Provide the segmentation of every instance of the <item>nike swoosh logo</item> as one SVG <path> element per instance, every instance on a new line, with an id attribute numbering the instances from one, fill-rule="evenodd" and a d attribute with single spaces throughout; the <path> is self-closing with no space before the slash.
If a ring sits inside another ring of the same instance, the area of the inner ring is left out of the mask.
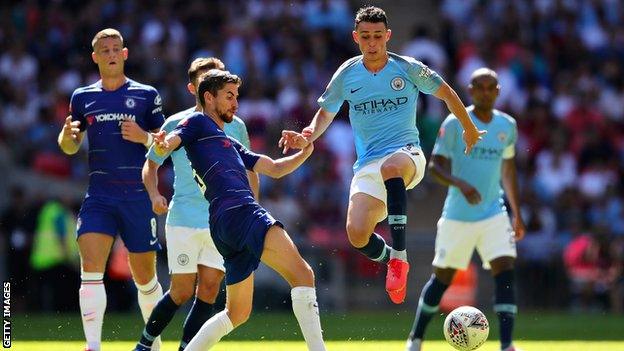
<path id="1" fill-rule="evenodd" d="M 88 103 L 85 103 L 85 108 L 88 108 L 96 102 L 97 101 L 92 101 Z"/>
<path id="2" fill-rule="evenodd" d="M 154 239 L 149 241 L 151 247 L 151 245 L 155 245 L 158 241 L 158 239 Z"/>
<path id="3" fill-rule="evenodd" d="M 360 90 L 361 89 L 363 88 L 361 87 L 360 87 L 356 89 L 351 89 L 350 91 L 352 94 Z"/>

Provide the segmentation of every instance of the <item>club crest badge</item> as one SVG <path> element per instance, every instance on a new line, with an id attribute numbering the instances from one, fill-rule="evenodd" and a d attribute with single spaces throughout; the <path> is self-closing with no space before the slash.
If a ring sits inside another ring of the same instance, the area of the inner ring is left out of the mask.
<path id="1" fill-rule="evenodd" d="M 399 77 L 395 77 L 391 82 L 391 88 L 396 91 L 399 91 L 404 89 L 405 87 L 405 81 L 403 78 Z"/>
<path id="2" fill-rule="evenodd" d="M 502 143 L 504 143 L 507 139 L 507 134 L 503 132 L 499 132 L 497 136 L 499 141 Z"/>
<path id="3" fill-rule="evenodd" d="M 136 104 L 135 100 L 131 98 L 127 98 L 125 101 L 125 104 L 127 108 L 131 109 L 135 107 L 136 105 Z"/>

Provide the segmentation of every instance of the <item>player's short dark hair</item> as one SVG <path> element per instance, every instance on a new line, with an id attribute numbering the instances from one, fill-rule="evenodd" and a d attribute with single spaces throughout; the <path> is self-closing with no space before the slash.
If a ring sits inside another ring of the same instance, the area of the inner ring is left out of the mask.
<path id="1" fill-rule="evenodd" d="M 204 96 L 205 92 L 209 92 L 212 95 L 216 97 L 219 90 L 223 89 L 224 86 L 229 83 L 233 83 L 240 86 L 242 84 L 242 80 L 238 76 L 233 74 L 228 71 L 216 69 L 212 69 L 207 72 L 203 73 L 199 78 L 198 96 L 201 106 L 205 108 L 205 101 Z"/>
<path id="2" fill-rule="evenodd" d="M 202 58 L 196 58 L 190 65 L 188 71 L 188 75 L 190 83 L 194 83 L 201 73 L 209 70 L 214 69 L 225 70 L 225 66 L 223 62 L 219 59 L 215 57 L 204 57 Z"/>
<path id="3" fill-rule="evenodd" d="M 123 38 L 121 34 L 118 30 L 111 28 L 107 28 L 105 29 L 100 31 L 96 34 L 92 40 L 92 47 L 95 51 L 95 46 L 100 39 L 109 38 L 116 38 L 120 39 L 122 47 L 124 42 Z"/>
<path id="4" fill-rule="evenodd" d="M 354 28 L 357 29 L 358 24 L 362 22 L 376 23 L 380 23 L 380 22 L 384 23 L 385 27 L 388 28 L 388 23 L 386 14 L 384 10 L 378 7 L 369 5 L 361 8 L 357 11 L 355 19 L 355 23 Z"/>
<path id="5" fill-rule="evenodd" d="M 477 69 L 471 74 L 469 86 L 472 86 L 478 78 L 483 77 L 485 76 L 490 77 L 495 80 L 498 85 L 498 77 L 497 73 L 493 70 L 487 67 L 482 67 L 478 69 Z"/>

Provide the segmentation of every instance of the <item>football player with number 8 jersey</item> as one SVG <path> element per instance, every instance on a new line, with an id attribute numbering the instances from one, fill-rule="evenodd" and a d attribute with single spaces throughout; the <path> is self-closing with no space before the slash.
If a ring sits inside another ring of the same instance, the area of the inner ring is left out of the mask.
<path id="1" fill-rule="evenodd" d="M 128 56 L 128 49 L 124 47 L 122 35 L 117 30 L 108 28 L 97 33 L 92 42 L 92 59 L 97 64 L 101 78 L 98 82 L 75 90 L 70 101 L 70 113 L 57 140 L 63 152 L 70 155 L 77 153 L 86 132 L 89 140 L 88 160 L 89 164 L 89 186 L 78 216 L 77 225 L 78 244 L 81 258 L 81 285 L 79 297 L 83 326 L 87 343 L 87 350 L 100 350 L 101 332 L 106 303 L 106 294 L 102 279 L 111 248 L 116 236 L 120 235 L 129 251 L 129 262 L 138 293 L 139 305 L 145 321 L 162 292 L 155 270 L 156 251 L 160 249 L 156 232 L 156 221 L 149 198 L 141 179 L 141 171 L 145 158 L 145 149 L 152 144 L 153 136 L 149 131 L 157 131 L 164 121 L 161 98 L 153 87 L 139 83 L 125 76 L 124 63 Z"/>

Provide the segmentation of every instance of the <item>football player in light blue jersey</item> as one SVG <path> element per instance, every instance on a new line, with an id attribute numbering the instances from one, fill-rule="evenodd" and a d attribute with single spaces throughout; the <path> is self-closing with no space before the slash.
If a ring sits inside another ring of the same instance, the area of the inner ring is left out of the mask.
<path id="1" fill-rule="evenodd" d="M 347 214 L 346 229 L 351 244 L 370 259 L 387 264 L 386 289 L 393 303 L 403 303 L 406 293 L 406 285 L 409 266 L 405 249 L 405 237 L 407 196 L 406 191 L 416 186 L 424 176 L 426 161 L 419 144 L 419 134 L 416 125 L 417 100 L 419 92 L 434 95 L 445 102 L 450 111 L 457 115 L 464 130 L 463 137 L 466 144 L 465 152 L 469 153 L 481 134 L 474 125 L 455 91 L 436 73 L 414 58 L 394 54 L 387 51 L 386 45 L 391 36 L 385 12 L 377 7 L 370 6 L 361 9 L 356 13 L 355 28 L 352 35 L 362 54 L 348 60 L 338 68 L 323 94 L 318 100 L 320 107 L 309 126 L 300 133 L 284 130 L 279 143 L 287 152 L 288 148 L 301 148 L 318 138 L 325 131 L 344 102 L 349 104 L 349 117 L 354 133 L 357 158 L 350 190 L 350 200 Z M 381 236 L 373 232 L 376 224 L 387 217 L 392 237 L 392 249 L 387 245 Z"/>
<path id="2" fill-rule="evenodd" d="M 58 144 L 64 153 L 71 155 L 77 153 L 86 132 L 89 139 L 89 187 L 78 216 L 77 227 L 78 243 L 81 259 L 81 286 L 79 292 L 79 301 L 86 342 L 86 350 L 99 351 L 101 346 L 101 333 L 107 298 L 103 280 L 104 273 L 113 242 L 119 234 L 129 252 L 129 263 L 138 293 L 138 302 L 145 321 L 162 295 L 162 289 L 156 277 L 156 252 L 160 247 L 156 233 L 156 221 L 146 192 L 141 180 L 141 169 L 145 159 L 145 148 L 151 145 L 154 136 L 148 131 L 157 131 L 164 119 L 161 99 L 156 89 L 128 78 L 124 72 L 124 63 L 128 56 L 128 49 L 124 47 L 123 38 L 117 30 L 109 28 L 96 33 L 92 41 L 92 60 L 97 64 L 101 79 L 96 83 L 76 89 L 72 95 L 70 106 L 71 116 L 68 116 L 58 138 Z"/>
<path id="3" fill-rule="evenodd" d="M 153 147 L 148 152 L 143 171 L 143 179 L 151 199 L 154 212 L 158 214 L 167 214 L 166 229 L 168 264 L 171 275 L 171 283 L 170 288 L 156 305 L 137 346 L 135 350 L 149 350 L 154 339 L 160 335 L 180 306 L 196 294 L 194 302 L 185 322 L 179 350 L 183 350 L 200 328 L 214 313 L 213 308 L 225 271 L 223 258 L 218 252 L 210 235 L 208 219 L 209 205 L 204 198 L 196 182 L 185 150 L 181 149 L 170 154 L 173 162 L 175 176 L 173 197 L 168 209 L 166 199 L 159 192 L 157 186 L 157 170 L 170 155 L 159 156 Z M 225 66 L 218 58 L 196 58 L 191 64 L 188 71 L 189 81 L 187 88 L 191 94 L 196 95 L 198 80 L 202 73 L 215 69 L 225 70 Z M 233 121 L 224 125 L 224 131 L 230 136 L 238 140 L 246 147 L 251 147 L 245 123 L 235 115 Z M 196 96 L 196 106 L 180 112 L 168 118 L 161 129 L 169 134 L 180 122 L 195 112 L 201 110 L 201 106 Z M 256 172 L 247 172 L 254 195 L 258 198 L 259 179 Z"/>
<path id="4" fill-rule="evenodd" d="M 426 326 L 438 309 L 439 302 L 454 276 L 457 269 L 466 269 L 475 248 L 479 252 L 485 268 L 490 268 L 495 281 L 494 309 L 499 319 L 501 350 L 508 351 L 518 350 L 512 345 L 512 333 L 514 318 L 517 310 L 514 291 L 514 262 L 516 255 L 515 241 L 521 240 L 524 235 L 525 228 L 520 211 L 516 170 L 514 161 L 517 132 L 516 122 L 512 117 L 493 108 L 499 92 L 498 78 L 495 72 L 487 68 L 480 68 L 472 74 L 469 90 L 473 104 L 469 111 L 478 128 L 488 132 L 468 156 L 463 153 L 461 142 L 461 129 L 457 117 L 451 114 L 442 124 L 430 164 L 430 171 L 440 183 L 449 187 L 441 218 L 438 223 L 432 276 L 423 289 L 419 302 L 414 324 L 407 343 L 407 351 L 420 351 Z M 504 201 L 501 182 L 509 201 L 514 223 L 510 222 Z"/>

